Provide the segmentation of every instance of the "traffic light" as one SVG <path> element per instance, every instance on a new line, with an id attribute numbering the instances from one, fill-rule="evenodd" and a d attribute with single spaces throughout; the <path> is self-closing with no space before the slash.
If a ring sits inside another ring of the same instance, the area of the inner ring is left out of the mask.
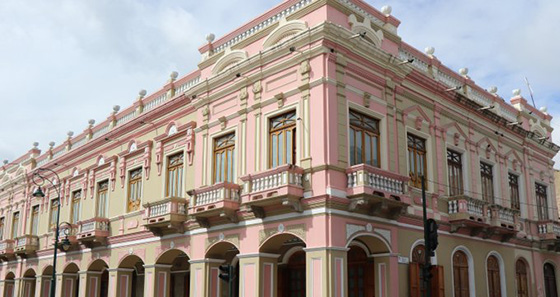
<path id="1" fill-rule="evenodd" d="M 219 268 L 220 273 L 219 274 L 219 278 L 227 282 L 230 282 L 233 278 L 233 270 L 231 265 L 225 264 L 224 265 L 220 265 Z"/>
<path id="2" fill-rule="evenodd" d="M 426 245 L 426 246 L 430 256 L 434 256 L 435 254 L 435 250 L 437 249 L 438 245 L 438 226 L 435 220 L 433 219 L 428 219 L 427 222 L 427 229 L 428 241 Z"/>

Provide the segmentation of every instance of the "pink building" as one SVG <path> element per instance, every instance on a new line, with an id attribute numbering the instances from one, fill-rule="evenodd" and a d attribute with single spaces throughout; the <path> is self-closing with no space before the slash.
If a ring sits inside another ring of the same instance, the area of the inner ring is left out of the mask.
<path id="1" fill-rule="evenodd" d="M 197 70 L 179 78 L 174 72 L 164 87 L 151 95 L 141 92 L 133 105 L 121 110 L 117 107 L 105 121 L 90 126 L 43 153 L 35 146 L 20 158 L 4 165 L 0 171 L 0 296 L 48 297 L 53 266 L 53 244 L 57 213 L 61 218 L 61 235 L 71 246 L 57 255 L 56 294 L 63 297 L 147 296 L 181 297 L 228 296 L 228 284 L 219 278 L 221 264 L 234 267 L 233 296 L 254 297 L 319 296 L 421 296 L 420 274 L 424 256 L 420 175 L 427 178 L 428 216 L 439 222 L 439 246 L 433 259 L 433 296 L 557 296 L 560 240 L 552 158 L 560 148 L 550 141 L 552 117 L 543 110 L 535 110 L 516 90 L 509 103 L 497 96 L 495 87 L 487 91 L 474 83 L 465 67 L 457 73 L 443 65 L 428 47 L 425 54 L 402 41 L 398 34 L 399 20 L 392 16 L 390 6 L 378 10 L 359 0 L 287 0 L 218 40 L 209 34 L 207 43 L 199 48 L 202 58 Z M 43 185 L 44 198 L 31 196 L 36 189 L 33 172 L 41 168 L 53 169 L 60 178 L 43 170 L 43 175 L 55 183 Z"/>

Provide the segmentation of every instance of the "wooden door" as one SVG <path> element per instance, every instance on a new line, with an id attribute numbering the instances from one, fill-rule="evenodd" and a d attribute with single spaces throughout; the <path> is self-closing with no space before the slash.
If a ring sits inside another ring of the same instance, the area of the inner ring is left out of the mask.
<path id="1" fill-rule="evenodd" d="M 501 288 L 500 271 L 498 259 L 494 256 L 489 256 L 487 260 L 487 273 L 488 283 L 489 297 L 501 297 Z"/>
<path id="2" fill-rule="evenodd" d="M 528 283 L 527 268 L 524 261 L 520 260 L 519 259 L 516 263 L 516 278 L 517 296 L 520 297 L 527 297 L 529 296 L 528 291 Z"/>
<path id="3" fill-rule="evenodd" d="M 457 251 L 453 257 L 453 261 L 454 293 L 455 297 L 470 297 L 469 284 L 469 275 L 468 271 L 469 267 L 467 257 L 465 253 L 461 251 Z"/>
<path id="4" fill-rule="evenodd" d="M 291 256 L 287 264 L 284 269 L 282 279 L 282 284 L 278 283 L 278 297 L 306 297 L 306 256 L 304 251 L 298 251 Z"/>
<path id="5" fill-rule="evenodd" d="M 374 265 L 373 260 L 368 259 L 367 255 L 364 250 L 353 245 L 348 252 L 347 260 L 348 264 L 348 297 L 373 297 L 375 290 L 375 284 Z"/>
<path id="6" fill-rule="evenodd" d="M 544 266 L 544 277 L 545 287 L 546 297 L 557 297 L 557 288 L 556 283 L 555 270 L 553 265 L 547 262 Z"/>

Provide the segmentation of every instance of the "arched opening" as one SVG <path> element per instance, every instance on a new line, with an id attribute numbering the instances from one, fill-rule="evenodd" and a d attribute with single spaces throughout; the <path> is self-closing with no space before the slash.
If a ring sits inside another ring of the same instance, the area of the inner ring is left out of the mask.
<path id="1" fill-rule="evenodd" d="M 501 297 L 501 288 L 500 271 L 500 267 L 498 258 L 494 255 L 490 255 L 487 259 L 487 273 L 488 285 L 489 297 Z"/>
<path id="2" fill-rule="evenodd" d="M 35 286 L 36 280 L 35 282 L 36 275 L 35 271 L 33 269 L 29 269 L 24 273 L 22 281 L 21 290 L 23 291 L 21 296 L 26 297 L 34 297 L 35 295 Z"/>
<path id="3" fill-rule="evenodd" d="M 46 266 L 45 266 L 42 272 L 41 279 L 41 283 L 40 288 L 41 292 L 41 296 L 49 296 L 52 276 L 53 271 L 53 267 L 50 265 Z"/>
<path id="4" fill-rule="evenodd" d="M 206 253 L 206 259 L 222 260 L 224 262 L 211 264 L 210 273 L 210 286 L 209 290 L 210 296 L 232 296 L 236 297 L 239 296 L 239 268 L 237 256 L 239 252 L 238 248 L 233 244 L 224 240 L 215 244 L 208 249 Z M 218 265 L 228 265 L 232 267 L 233 271 L 233 279 L 229 282 L 219 278 L 220 272 Z M 230 289 L 232 293 L 229 294 Z"/>
<path id="5" fill-rule="evenodd" d="M 527 266 L 524 260 L 520 259 L 519 258 L 516 262 L 516 280 L 517 296 L 520 297 L 528 297 L 529 295 L 528 282 L 528 275 Z"/>
<path id="6" fill-rule="evenodd" d="M 14 295 L 14 286 L 15 274 L 12 272 L 8 272 L 6 275 L 4 282 L 4 297 L 13 297 Z"/>
<path id="7" fill-rule="evenodd" d="M 304 242 L 299 237 L 289 234 L 283 233 L 270 238 L 260 247 L 260 252 L 280 255 L 277 272 L 277 297 L 301 297 L 306 296 L 306 254 L 303 250 L 306 246 Z"/>
<path id="8" fill-rule="evenodd" d="M 371 297 L 375 296 L 376 283 L 383 286 L 383 290 L 387 291 L 387 283 L 381 281 L 376 282 L 377 279 L 387 279 L 388 275 L 386 268 L 390 266 L 389 259 L 385 257 L 376 257 L 376 255 L 382 255 L 390 253 L 390 249 L 384 241 L 377 237 L 369 235 L 362 235 L 351 240 L 348 245 L 347 260 L 347 265 L 348 297 L 359 297 L 357 296 Z M 385 269 L 379 271 L 380 275 L 376 275 L 375 269 L 376 262 L 382 263 Z"/>
<path id="9" fill-rule="evenodd" d="M 454 253 L 453 258 L 453 266 L 454 288 L 454 297 L 470 297 L 469 272 L 469 265 L 467 256 L 464 251 L 459 250 Z"/>
<path id="10" fill-rule="evenodd" d="M 175 249 L 167 251 L 160 256 L 156 262 L 156 264 L 163 265 L 170 265 L 170 281 L 168 297 L 189 297 L 190 292 L 190 269 L 189 258 L 183 251 Z"/>
<path id="11" fill-rule="evenodd" d="M 100 259 L 98 259 L 91 263 L 88 269 L 86 285 L 86 296 L 104 297 L 108 297 L 108 285 L 109 279 L 108 270 L 108 266 L 106 262 Z"/>
<path id="12" fill-rule="evenodd" d="M 119 268 L 122 269 L 118 271 L 118 276 L 119 290 L 117 295 L 125 297 L 144 297 L 144 263 L 142 259 L 135 255 L 129 255 L 120 262 Z"/>
<path id="13" fill-rule="evenodd" d="M 62 290 L 62 296 L 67 297 L 78 297 L 79 291 L 79 277 L 78 273 L 80 268 L 74 263 L 70 263 L 63 269 Z"/>
<path id="14" fill-rule="evenodd" d="M 552 264 L 548 263 L 545 263 L 543 268 L 544 272 L 545 294 L 546 297 L 556 297 L 558 296 L 557 289 L 555 273 L 555 268 Z"/>

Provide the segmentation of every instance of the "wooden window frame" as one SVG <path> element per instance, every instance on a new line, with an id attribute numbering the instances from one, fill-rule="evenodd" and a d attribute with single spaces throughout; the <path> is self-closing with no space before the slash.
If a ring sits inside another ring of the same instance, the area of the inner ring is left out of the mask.
<path id="1" fill-rule="evenodd" d="M 72 197 L 71 206 L 71 213 L 70 222 L 73 224 L 77 224 L 80 219 L 81 209 L 81 203 L 82 195 L 83 193 L 81 189 L 80 190 L 76 190 L 71 193 Z M 74 215 L 77 211 L 77 217 Z M 76 207 L 78 207 L 78 208 L 76 211 Z"/>
<path id="2" fill-rule="evenodd" d="M 379 127 L 380 121 L 377 119 L 354 110 L 349 110 L 349 137 L 350 165 L 367 164 L 379 168 L 381 164 L 380 141 L 380 131 Z M 366 135 L 371 138 L 371 147 L 370 158 L 371 162 L 367 162 L 366 143 Z M 355 134 L 360 133 L 360 147 L 357 143 L 358 140 Z M 368 122 L 373 122 L 374 126 L 369 125 Z M 361 153 L 358 153 L 360 149 Z M 354 147 L 354 152 L 352 149 Z M 353 143 L 351 143 L 353 139 Z"/>
<path id="3" fill-rule="evenodd" d="M 183 197 L 182 192 L 184 175 L 184 152 L 182 151 L 167 156 L 166 184 L 165 193 L 165 197 Z M 176 159 L 177 163 L 172 164 Z M 172 181 L 174 183 L 172 188 L 171 185 Z M 173 173 L 173 179 L 170 178 Z"/>
<path id="4" fill-rule="evenodd" d="M 51 229 L 56 227 L 56 219 L 57 213 L 54 212 L 55 208 L 58 213 L 60 210 L 60 200 L 57 198 L 50 200 L 50 209 L 49 224 L 49 228 Z M 56 206 L 55 204 L 55 203 L 59 203 Z"/>
<path id="5" fill-rule="evenodd" d="M 535 183 L 535 196 L 537 204 L 537 207 L 538 219 L 542 221 L 547 220 L 549 219 L 548 206 L 548 187 L 545 185 L 539 183 Z"/>
<path id="6" fill-rule="evenodd" d="M 448 149 L 447 152 L 448 177 L 449 181 L 449 196 L 456 196 L 463 195 L 464 193 L 463 165 L 462 158 L 462 154 L 454 150 Z"/>
<path id="7" fill-rule="evenodd" d="M 40 205 L 38 204 L 31 207 L 31 226 L 30 231 L 31 235 L 38 235 L 39 221 L 39 214 L 40 208 L 39 210 Z M 35 220 L 36 218 L 36 222 Z"/>
<path id="8" fill-rule="evenodd" d="M 468 255 L 464 251 L 458 250 L 453 255 L 452 268 L 453 266 L 453 288 L 455 297 L 470 297 L 470 281 L 471 283 L 469 272 L 470 267 Z M 463 255 L 465 262 L 463 263 L 457 263 L 458 255 Z M 466 276 L 466 279 L 462 278 Z"/>
<path id="9" fill-rule="evenodd" d="M 520 200 L 519 179 L 519 175 L 510 172 L 509 174 L 508 172 L 508 180 L 510 196 L 511 208 L 516 210 L 520 210 Z"/>
<path id="10" fill-rule="evenodd" d="M 14 212 L 12 216 L 12 220 L 11 239 L 15 240 L 18 236 L 20 216 L 20 212 L 18 211 L 19 212 Z M 16 215 L 17 217 L 17 222 L 16 219 Z"/>
<path id="11" fill-rule="evenodd" d="M 423 174 L 426 181 L 427 179 L 427 146 L 427 140 L 423 138 L 410 133 L 407 133 L 407 142 L 409 161 L 408 159 L 409 173 L 411 186 L 418 188 L 421 188 L 422 181 L 421 177 Z M 422 161 L 422 171 L 419 170 L 418 161 L 420 157 Z"/>
<path id="12" fill-rule="evenodd" d="M 235 158 L 236 136 L 235 132 L 231 132 L 214 138 L 213 149 L 213 171 L 212 169 L 213 174 L 212 179 L 213 183 L 228 182 L 234 182 L 235 176 L 234 178 L 235 166 Z M 219 155 L 224 154 L 223 168 L 218 169 L 218 164 L 217 160 Z M 221 140 L 225 140 L 224 144 L 220 145 Z M 228 157 L 232 158 L 231 159 L 231 165 L 230 163 Z"/>
<path id="13" fill-rule="evenodd" d="M 97 199 L 96 208 L 96 216 L 104 218 L 108 217 L 108 198 L 109 180 L 102 180 L 104 181 L 99 181 L 97 184 L 97 190 L 96 195 Z M 104 199 L 103 204 L 101 200 L 103 194 L 104 195 Z M 102 206 L 103 207 L 102 211 L 100 211 Z"/>
<path id="14" fill-rule="evenodd" d="M 297 141 L 296 132 L 296 120 L 297 114 L 295 109 L 269 118 L 268 123 L 269 130 L 268 135 L 269 146 L 268 151 L 269 168 L 274 168 L 286 164 L 296 164 Z M 273 141 L 275 135 L 278 138 L 282 137 L 282 147 L 277 141 L 276 148 L 276 154 L 274 154 L 274 148 Z M 291 152 L 288 152 L 289 149 L 286 144 L 288 139 L 287 132 L 291 132 Z M 273 127 L 274 122 L 278 119 L 281 119 L 284 118 L 279 126 Z M 291 162 L 288 162 L 288 154 L 290 154 Z M 280 155 L 282 155 L 282 159 L 280 159 Z"/>
<path id="15" fill-rule="evenodd" d="M 128 171 L 127 201 L 126 206 L 127 212 L 139 211 L 142 197 L 143 185 L 143 167 L 139 167 Z"/>
<path id="16" fill-rule="evenodd" d="M 488 291 L 489 297 L 502 297 L 501 288 L 501 281 L 500 260 L 495 255 L 491 255 L 487 258 L 486 263 L 487 277 Z"/>
<path id="17" fill-rule="evenodd" d="M 481 188 L 482 199 L 490 204 L 494 204 L 494 198 L 495 194 L 494 191 L 494 184 L 493 165 L 489 163 L 481 161 L 480 164 Z"/>
<path id="18" fill-rule="evenodd" d="M 528 297 L 529 295 L 529 278 L 527 269 L 527 265 L 524 260 L 518 259 L 516 262 L 516 291 L 517 297 Z"/>

